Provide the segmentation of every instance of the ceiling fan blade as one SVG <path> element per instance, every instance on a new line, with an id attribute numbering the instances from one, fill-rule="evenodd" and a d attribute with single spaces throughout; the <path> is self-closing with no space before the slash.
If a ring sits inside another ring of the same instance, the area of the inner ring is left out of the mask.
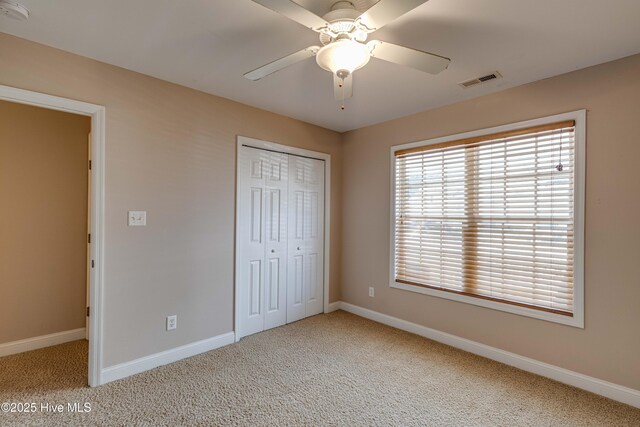
<path id="1" fill-rule="evenodd" d="M 370 33 L 380 29 L 387 24 L 428 1 L 429 0 L 381 0 L 355 20 L 364 26 L 366 32 Z"/>
<path id="2" fill-rule="evenodd" d="M 327 28 L 329 24 L 322 18 L 313 13 L 291 0 L 251 0 L 298 23 L 319 33 L 322 28 Z"/>
<path id="3" fill-rule="evenodd" d="M 343 79 L 339 78 L 336 74 L 333 75 L 334 81 L 334 94 L 335 100 L 341 100 L 353 97 L 353 86 L 352 88 L 353 80 L 353 74 L 350 74 L 347 78 Z"/>
<path id="4" fill-rule="evenodd" d="M 446 69 L 451 61 L 449 58 L 397 45 L 376 40 L 367 43 L 372 57 L 398 64 L 403 65 L 432 74 L 437 74 Z"/>
<path id="5" fill-rule="evenodd" d="M 252 81 L 256 81 L 275 72 L 308 58 L 315 56 L 319 49 L 317 46 L 311 46 L 267 64 L 245 74 L 244 77 Z"/>

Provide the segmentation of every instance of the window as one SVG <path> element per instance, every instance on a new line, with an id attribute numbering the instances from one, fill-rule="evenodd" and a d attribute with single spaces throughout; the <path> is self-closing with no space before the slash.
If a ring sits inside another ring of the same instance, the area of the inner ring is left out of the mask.
<path id="1" fill-rule="evenodd" d="M 582 243 L 584 159 L 584 111 L 477 132 L 392 148 L 394 190 L 392 208 L 392 286 L 566 324 L 582 327 Z"/>

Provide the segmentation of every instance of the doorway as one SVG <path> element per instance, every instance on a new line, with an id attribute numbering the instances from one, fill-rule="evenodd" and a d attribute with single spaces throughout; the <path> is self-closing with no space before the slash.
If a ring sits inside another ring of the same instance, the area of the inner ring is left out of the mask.
<path id="1" fill-rule="evenodd" d="M 76 250 L 80 252 L 78 257 L 86 270 L 82 269 L 74 273 L 84 285 L 76 297 L 80 302 L 81 314 L 73 313 L 80 327 L 70 331 L 78 335 L 77 339 L 86 338 L 85 316 L 90 314 L 88 321 L 89 336 L 88 355 L 88 385 L 97 387 L 101 382 L 101 314 L 102 264 L 103 206 L 104 194 L 103 187 L 104 129 L 104 107 L 86 103 L 5 86 L 0 86 L 0 101 L 11 103 L 24 107 L 48 110 L 55 110 L 82 116 L 81 120 L 87 120 L 90 133 L 88 145 L 86 133 L 83 142 L 86 156 L 83 162 L 84 171 L 80 171 L 79 180 L 83 180 L 86 191 L 80 205 L 80 212 L 84 217 L 81 226 L 84 231 L 80 231 L 82 239 Z M 60 342 L 69 341 L 69 335 L 54 333 L 32 339 L 12 341 L 10 348 L 4 350 L 14 353 L 55 344 Z M 40 217 L 42 221 L 33 220 L 34 226 L 43 227 L 40 233 L 52 232 L 48 239 L 55 242 L 55 216 L 53 209 L 41 208 Z M 33 163 L 33 172 L 37 182 L 42 187 L 49 185 L 45 176 L 37 175 L 42 171 Z M 41 254 L 28 260 L 34 271 L 42 262 L 45 255 Z M 56 157 L 58 153 L 54 153 L 42 163 L 55 163 L 60 160 Z M 66 203 L 53 197 L 49 202 L 58 204 L 63 212 Z M 29 244 L 38 246 L 40 234 L 29 240 Z M 60 168 L 55 172 L 63 175 L 71 172 L 66 168 Z M 56 263 L 50 263 L 49 270 L 53 272 L 56 268 Z M 59 199 L 64 195 L 64 191 L 57 191 Z M 92 157 L 90 167 L 88 156 L 89 151 Z M 52 250 L 47 252 L 53 258 L 55 254 Z M 52 222 L 48 226 L 41 223 Z M 86 290 L 87 276 L 89 286 Z M 89 301 L 87 305 L 87 293 Z"/>
<path id="2" fill-rule="evenodd" d="M 326 154 L 307 151 L 239 136 L 237 159 L 236 228 L 236 339 L 324 312 L 328 305 L 328 221 L 330 157 Z"/>

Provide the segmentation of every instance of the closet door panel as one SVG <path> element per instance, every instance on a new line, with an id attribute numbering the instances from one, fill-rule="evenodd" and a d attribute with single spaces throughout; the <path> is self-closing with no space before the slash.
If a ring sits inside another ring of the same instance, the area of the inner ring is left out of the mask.
<path id="1" fill-rule="evenodd" d="M 238 317 L 239 323 L 237 333 L 241 336 L 249 335 L 264 330 L 264 265 L 265 237 L 264 222 L 265 210 L 264 201 L 265 187 L 264 183 L 265 159 L 259 150 L 241 147 L 241 154 L 238 169 L 239 188 L 238 197 L 239 222 L 238 233 L 238 276 L 237 280 L 238 290 Z"/>
<path id="2" fill-rule="evenodd" d="M 289 270 L 287 310 L 287 322 L 292 322 L 322 312 L 323 304 L 323 251 L 324 191 L 324 162 L 312 159 L 290 156 L 289 161 L 289 197 L 291 201 L 289 216 L 289 221 L 291 228 L 289 235 Z"/>
<path id="3" fill-rule="evenodd" d="M 317 160 L 311 160 L 309 164 L 308 180 L 305 184 L 306 229 L 304 243 L 306 251 L 308 276 L 305 292 L 305 308 L 306 316 L 316 315 L 323 312 L 324 257 L 324 171 L 325 163 Z"/>
<path id="4" fill-rule="evenodd" d="M 265 245 L 265 261 L 267 266 L 265 273 L 266 292 L 264 310 L 265 314 L 264 329 L 280 326 L 286 323 L 287 301 L 286 289 L 287 283 L 287 260 L 288 184 L 288 156 L 284 154 L 265 151 L 267 170 L 265 178 L 265 197 L 266 213 L 265 226 L 266 230 Z"/>

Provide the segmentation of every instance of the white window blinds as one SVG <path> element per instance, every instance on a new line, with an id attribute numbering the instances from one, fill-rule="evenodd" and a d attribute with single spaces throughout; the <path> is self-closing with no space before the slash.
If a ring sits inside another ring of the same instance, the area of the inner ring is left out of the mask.
<path id="1" fill-rule="evenodd" d="M 395 155 L 395 282 L 432 288 L 572 316 L 573 310 L 574 262 L 574 121 L 565 122 L 398 151 Z"/>

